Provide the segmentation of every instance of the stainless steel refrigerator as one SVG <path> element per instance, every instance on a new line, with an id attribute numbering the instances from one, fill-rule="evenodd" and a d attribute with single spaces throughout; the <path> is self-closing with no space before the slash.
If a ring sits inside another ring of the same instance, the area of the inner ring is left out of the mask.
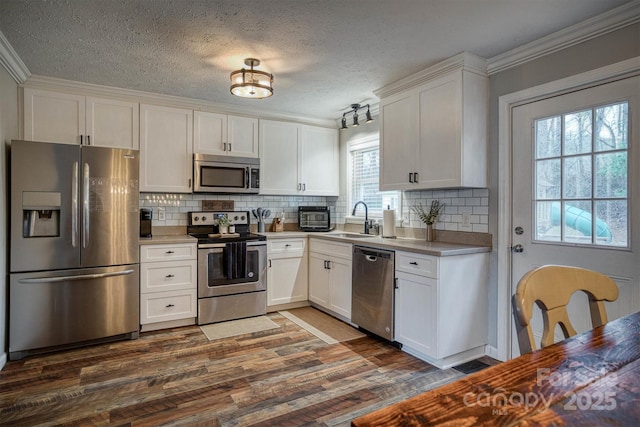
<path id="1" fill-rule="evenodd" d="M 131 150 L 12 140 L 10 151 L 11 157 L 9 331 L 9 359 L 15 360 L 34 353 L 112 339 L 137 338 L 139 329 L 139 183 L 139 151 Z"/>

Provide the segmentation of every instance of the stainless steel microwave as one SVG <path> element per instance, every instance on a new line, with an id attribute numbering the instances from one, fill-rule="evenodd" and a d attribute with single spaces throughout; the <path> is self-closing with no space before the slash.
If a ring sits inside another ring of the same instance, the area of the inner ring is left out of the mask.
<path id="1" fill-rule="evenodd" d="M 257 194 L 259 191 L 260 169 L 260 162 L 258 158 L 240 157 L 213 155 L 196 154 L 194 156 L 194 192 L 201 193 L 250 193 Z"/>

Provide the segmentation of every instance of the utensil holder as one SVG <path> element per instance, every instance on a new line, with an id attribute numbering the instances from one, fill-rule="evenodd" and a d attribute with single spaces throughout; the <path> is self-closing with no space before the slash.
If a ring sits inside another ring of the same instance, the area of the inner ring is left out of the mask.
<path id="1" fill-rule="evenodd" d="M 259 221 L 258 224 L 258 232 L 265 232 L 265 223 L 263 221 Z"/>

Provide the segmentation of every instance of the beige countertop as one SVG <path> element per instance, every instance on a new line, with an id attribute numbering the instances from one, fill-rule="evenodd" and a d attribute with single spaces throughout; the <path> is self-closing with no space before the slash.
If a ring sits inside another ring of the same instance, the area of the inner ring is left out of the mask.
<path id="1" fill-rule="evenodd" d="M 139 238 L 139 245 L 167 244 L 192 243 L 197 243 L 197 239 L 187 234 L 181 235 L 162 235 L 154 236 L 150 238 Z"/>
<path id="2" fill-rule="evenodd" d="M 394 238 L 383 238 L 379 236 L 365 236 L 358 233 L 351 232 L 337 231 L 317 233 L 313 233 L 292 231 L 286 232 L 271 232 L 259 233 L 265 235 L 268 239 L 277 239 L 301 237 L 310 237 L 343 242 L 364 246 L 383 249 L 406 251 L 438 256 L 452 256 L 486 252 L 490 252 L 491 248 L 486 246 L 458 244 L 437 241 L 433 242 L 428 242 L 423 239 L 406 238 L 402 237 Z"/>

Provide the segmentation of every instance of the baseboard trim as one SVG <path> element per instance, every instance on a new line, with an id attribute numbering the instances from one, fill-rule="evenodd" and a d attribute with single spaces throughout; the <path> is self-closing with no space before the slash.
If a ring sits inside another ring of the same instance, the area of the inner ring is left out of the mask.
<path id="1" fill-rule="evenodd" d="M 5 352 L 0 355 L 0 370 L 2 370 L 6 364 L 7 362 L 7 353 Z"/>
<path id="2" fill-rule="evenodd" d="M 501 360 L 498 356 L 498 348 L 490 345 L 486 345 L 485 348 L 485 354 L 490 357 L 497 360 Z"/>

